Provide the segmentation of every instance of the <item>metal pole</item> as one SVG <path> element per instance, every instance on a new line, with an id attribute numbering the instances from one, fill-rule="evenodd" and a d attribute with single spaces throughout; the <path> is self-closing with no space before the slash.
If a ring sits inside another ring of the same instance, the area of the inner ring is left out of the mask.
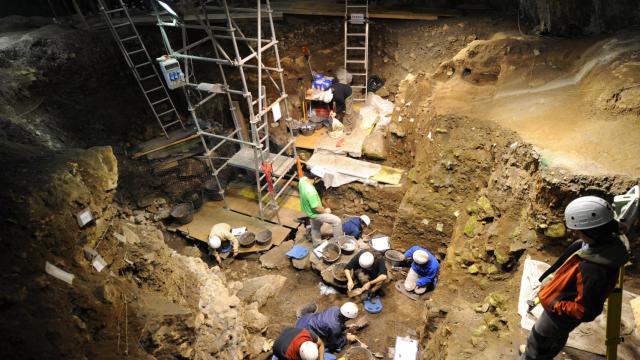
<path id="1" fill-rule="evenodd" d="M 622 342 L 622 339 L 620 335 L 621 319 L 624 275 L 624 265 L 619 269 L 618 280 L 616 286 L 608 298 L 607 306 L 606 329 L 605 343 L 606 347 L 606 360 L 617 360 L 617 352 L 618 344 Z"/>

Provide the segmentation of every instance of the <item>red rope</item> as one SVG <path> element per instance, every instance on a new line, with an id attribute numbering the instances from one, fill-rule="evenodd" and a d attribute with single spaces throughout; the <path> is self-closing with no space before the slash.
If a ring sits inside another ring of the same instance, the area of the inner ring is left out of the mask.
<path id="1" fill-rule="evenodd" d="M 269 190 L 269 193 L 273 194 L 274 191 L 273 187 L 272 176 L 273 171 L 271 163 L 265 160 L 260 167 L 261 169 L 265 174 L 265 175 Z"/>

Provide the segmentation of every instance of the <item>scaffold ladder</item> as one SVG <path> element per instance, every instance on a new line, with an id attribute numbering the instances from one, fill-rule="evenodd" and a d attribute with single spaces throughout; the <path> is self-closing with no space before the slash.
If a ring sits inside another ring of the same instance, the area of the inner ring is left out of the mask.
<path id="1" fill-rule="evenodd" d="M 162 37 L 170 56 L 181 61 L 187 78 L 193 67 L 192 63 L 201 62 L 218 64 L 219 76 L 209 73 L 198 76 L 217 83 L 221 91 L 211 94 L 204 94 L 201 100 L 195 101 L 189 94 L 202 89 L 198 84 L 187 83 L 183 89 L 188 89 L 186 98 L 191 116 L 205 151 L 204 156 L 220 189 L 224 200 L 224 195 L 218 175 L 227 166 L 233 166 L 255 173 L 256 192 L 260 218 L 267 221 L 275 215 L 280 224 L 278 199 L 290 188 L 297 175 L 295 170 L 296 158 L 295 140 L 291 126 L 287 126 L 290 138 L 287 144 L 282 144 L 277 153 L 272 153 L 269 130 L 272 121 L 292 121 L 288 109 L 288 98 L 285 88 L 284 78 L 269 0 L 258 0 L 256 9 L 236 8 L 232 11 L 225 0 L 201 1 L 199 9 L 191 5 L 192 18 L 184 21 L 164 21 L 169 15 L 158 11 L 156 15 Z M 224 94 L 227 99 L 235 128 L 231 133 L 217 134 L 203 128 L 200 122 L 204 117 L 199 108 L 210 99 Z M 256 14 L 256 29 L 247 37 L 231 13 Z M 168 35 L 168 31 L 181 30 L 184 35 L 185 28 L 191 30 L 194 41 L 183 35 L 181 47 L 172 46 L 171 39 L 177 39 Z M 242 116 L 236 116 L 236 99 L 248 113 L 250 132 L 243 136 L 244 128 L 241 123 Z M 218 149 L 229 144 L 235 144 L 240 148 L 230 158 L 219 154 Z M 227 20 L 212 26 L 209 11 L 219 12 Z M 234 75 L 235 82 L 229 83 L 226 77 Z"/>
<path id="2" fill-rule="evenodd" d="M 353 93 L 353 101 L 366 101 L 367 91 L 369 55 L 368 42 L 369 44 L 369 23 L 368 0 L 345 0 L 344 39 L 344 68 L 353 75 L 352 87 L 355 91 Z"/>
<path id="3" fill-rule="evenodd" d="M 150 56 L 130 16 L 126 6 L 122 0 L 118 1 L 120 7 L 109 9 L 106 5 L 104 0 L 98 0 L 99 6 L 104 19 L 119 47 L 146 100 L 161 128 L 164 134 L 168 138 L 168 131 L 175 127 L 185 127 L 170 97 L 165 85 L 158 72 L 156 65 Z M 114 21 L 117 17 L 119 21 Z"/>

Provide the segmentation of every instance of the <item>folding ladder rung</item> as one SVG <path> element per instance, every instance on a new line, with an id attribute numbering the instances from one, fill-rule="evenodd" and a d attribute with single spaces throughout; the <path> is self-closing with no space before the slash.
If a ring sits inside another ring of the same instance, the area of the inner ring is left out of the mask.
<path id="1" fill-rule="evenodd" d="M 153 74 L 148 76 L 147 76 L 143 78 L 138 79 L 141 81 L 144 81 L 155 77 L 155 74 Z"/>
<path id="2" fill-rule="evenodd" d="M 365 76 L 368 74 L 366 73 L 351 73 L 352 76 Z"/>
<path id="3" fill-rule="evenodd" d="M 129 55 L 131 55 L 142 52 L 146 49 L 142 48 L 140 49 L 129 52 L 126 53 Z"/>
<path id="4" fill-rule="evenodd" d="M 134 35 L 126 38 L 120 38 L 120 41 L 123 42 L 128 41 L 134 39 L 138 38 L 136 37 L 138 36 Z"/>
<path id="5" fill-rule="evenodd" d="M 348 47 L 345 49 L 350 50 L 366 50 L 366 47 Z"/>
<path id="6" fill-rule="evenodd" d="M 162 84 L 161 86 L 159 86 L 155 88 L 148 90 L 145 91 L 145 93 L 150 93 L 158 90 L 163 88 Z"/>
<path id="7" fill-rule="evenodd" d="M 170 98 L 164 98 L 162 99 L 152 103 L 151 105 L 154 106 L 163 102 L 167 101 Z"/>
<path id="8" fill-rule="evenodd" d="M 169 109 L 171 110 L 168 110 L 162 113 L 157 115 L 158 117 L 159 118 L 169 113 L 174 112 L 174 109 Z"/>
<path id="9" fill-rule="evenodd" d="M 123 26 L 131 25 L 131 23 L 129 22 L 123 22 L 125 23 L 118 24 L 113 26 L 114 30 L 116 28 L 124 27 Z"/>
<path id="10" fill-rule="evenodd" d="M 363 60 L 346 60 L 347 63 L 364 63 L 367 61 Z"/>
<path id="11" fill-rule="evenodd" d="M 365 33 L 347 33 L 347 36 L 367 36 L 367 34 Z"/>
<path id="12" fill-rule="evenodd" d="M 104 12 L 107 14 L 115 13 L 117 12 L 124 11 L 124 8 L 116 8 L 118 9 L 114 9 L 106 11 Z"/>
<path id="13" fill-rule="evenodd" d="M 181 123 L 181 120 L 176 120 L 169 123 L 161 125 L 163 126 L 161 127 L 166 128 L 178 123 Z"/>
<path id="14" fill-rule="evenodd" d="M 141 64 L 135 65 L 135 68 L 141 67 L 152 63 L 150 62 L 146 62 Z"/>
<path id="15" fill-rule="evenodd" d="M 369 6 L 365 5 L 346 5 L 347 8 L 366 8 Z"/>

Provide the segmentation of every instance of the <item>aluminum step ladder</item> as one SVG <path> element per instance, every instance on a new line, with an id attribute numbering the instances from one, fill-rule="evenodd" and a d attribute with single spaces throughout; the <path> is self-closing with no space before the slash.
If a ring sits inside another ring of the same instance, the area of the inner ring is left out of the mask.
<path id="1" fill-rule="evenodd" d="M 368 0 L 345 0 L 344 39 L 345 48 L 344 55 L 344 68 L 353 75 L 352 85 L 354 102 L 362 102 L 366 101 L 367 93 L 368 71 L 369 61 L 369 51 L 368 47 L 369 39 L 369 23 Z"/>
<path id="2" fill-rule="evenodd" d="M 120 7 L 109 9 L 106 5 L 104 0 L 98 0 L 99 6 L 104 19 L 120 49 L 145 98 L 164 134 L 168 137 L 168 131 L 178 127 L 185 127 L 171 99 L 164 83 L 140 36 L 126 7 L 122 0 L 118 1 Z"/>

